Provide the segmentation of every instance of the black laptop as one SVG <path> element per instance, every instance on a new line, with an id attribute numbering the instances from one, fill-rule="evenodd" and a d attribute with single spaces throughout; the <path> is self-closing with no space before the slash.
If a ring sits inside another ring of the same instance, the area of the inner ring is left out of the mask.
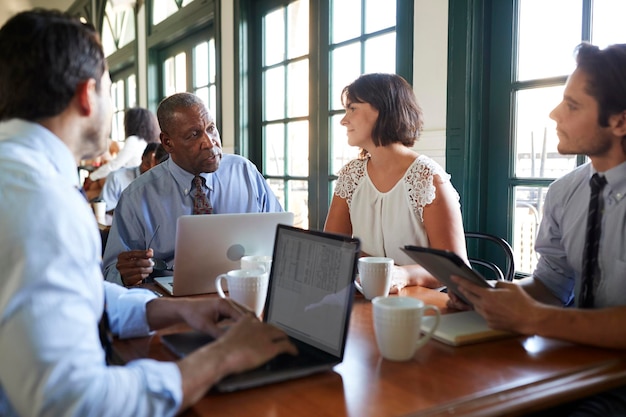
<path id="1" fill-rule="evenodd" d="M 303 229 L 281 224 L 277 226 L 267 297 L 263 316 L 265 321 L 285 331 L 300 353 L 296 356 L 282 354 L 258 368 L 242 373 L 225 377 L 214 387 L 219 391 L 233 391 L 296 378 L 331 369 L 342 361 L 344 353 L 354 293 L 354 277 L 361 243 L 356 238 Z M 161 341 L 180 357 L 211 341 L 211 337 L 197 332 L 188 332 L 163 336 Z"/>

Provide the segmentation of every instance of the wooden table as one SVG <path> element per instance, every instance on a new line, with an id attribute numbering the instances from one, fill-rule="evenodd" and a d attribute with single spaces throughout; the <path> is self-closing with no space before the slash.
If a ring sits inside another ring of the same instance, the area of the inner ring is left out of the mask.
<path id="1" fill-rule="evenodd" d="M 382 359 L 376 345 L 373 329 L 370 302 L 357 295 L 353 310 L 344 361 L 334 371 L 254 389 L 225 394 L 211 392 L 183 415 L 188 416 L 346 416 L 439 416 L 443 415 L 486 416 L 520 415 L 626 384 L 626 351 L 595 348 L 567 343 L 540 337 L 517 337 L 454 348 L 431 339 L 409 362 L 393 362 Z M 161 344 L 159 334 L 151 337 L 115 342 L 116 353 L 125 361 L 145 357 L 172 361 L 173 355 Z M 444 314 L 447 295 L 426 289 L 414 287 L 404 289 L 402 294 L 419 298 L 428 303 L 440 306 Z"/>

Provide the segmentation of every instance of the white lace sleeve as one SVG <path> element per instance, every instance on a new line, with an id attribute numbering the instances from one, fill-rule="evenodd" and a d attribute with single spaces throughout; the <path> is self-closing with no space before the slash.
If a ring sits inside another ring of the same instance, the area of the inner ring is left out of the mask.
<path id="1" fill-rule="evenodd" d="M 349 207 L 351 204 L 352 196 L 359 183 L 363 180 L 365 174 L 366 160 L 355 159 L 347 163 L 339 172 L 337 181 L 335 185 L 335 189 L 334 194 L 346 200 Z"/>
<path id="2" fill-rule="evenodd" d="M 409 169 L 405 178 L 407 185 L 409 201 L 413 209 L 423 223 L 423 208 L 433 202 L 436 196 L 436 190 L 433 181 L 433 175 L 439 175 L 443 182 L 449 182 L 450 176 L 436 161 L 424 156 L 420 156 L 416 161 Z M 457 201 L 461 200 L 457 192 L 456 196 Z"/>

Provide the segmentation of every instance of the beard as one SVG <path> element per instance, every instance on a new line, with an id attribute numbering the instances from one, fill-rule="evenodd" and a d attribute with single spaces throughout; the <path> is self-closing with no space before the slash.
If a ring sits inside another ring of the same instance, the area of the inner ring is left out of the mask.
<path id="1" fill-rule="evenodd" d="M 103 104 L 93 114 L 88 124 L 83 130 L 82 134 L 84 151 L 85 155 L 82 159 L 90 159 L 102 155 L 107 151 L 111 128 L 111 121 L 110 112 L 107 112 Z"/>

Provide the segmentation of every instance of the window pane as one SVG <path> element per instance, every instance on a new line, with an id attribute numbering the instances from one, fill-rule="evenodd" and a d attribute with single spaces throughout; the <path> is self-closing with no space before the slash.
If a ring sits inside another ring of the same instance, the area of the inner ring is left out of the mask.
<path id="1" fill-rule="evenodd" d="M 558 141 L 555 122 L 549 118 L 549 112 L 562 100 L 563 86 L 541 88 L 519 91 L 516 95 L 516 107 L 517 111 L 516 124 L 516 176 L 534 178 L 557 178 L 572 170 L 576 165 L 576 155 L 560 155 L 557 150 Z"/>
<path id="2" fill-rule="evenodd" d="M 395 32 L 393 32 L 388 34 L 372 38 L 365 42 L 365 73 L 372 73 L 376 72 L 389 73 L 395 73 Z"/>
<path id="3" fill-rule="evenodd" d="M 268 179 L 267 181 L 278 200 L 285 211 L 290 211 L 286 208 L 285 197 L 285 181 L 281 179 Z"/>
<path id="4" fill-rule="evenodd" d="M 285 93 L 284 84 L 285 68 L 281 66 L 265 71 L 264 76 L 264 120 L 273 120 L 285 118 Z"/>
<path id="5" fill-rule="evenodd" d="M 288 5 L 288 27 L 289 31 L 288 36 L 288 49 L 287 53 L 288 59 L 296 58 L 308 54 L 309 50 L 309 4 L 308 0 L 300 0 Z"/>
<path id="6" fill-rule="evenodd" d="M 365 7 L 365 32 L 370 33 L 383 29 L 395 26 L 396 24 L 396 2 L 388 0 L 367 0 Z"/>
<path id="7" fill-rule="evenodd" d="M 194 47 L 194 87 L 202 87 L 208 85 L 209 81 L 209 72 L 208 67 L 209 59 L 208 46 L 208 42 L 202 42 Z"/>
<path id="8" fill-rule="evenodd" d="M 515 202 L 513 247 L 515 256 L 515 261 L 516 271 L 532 273 L 537 263 L 537 257 L 534 247 L 537 230 L 541 220 L 547 187 L 515 187 Z"/>
<path id="9" fill-rule="evenodd" d="M 332 10 L 331 15 L 332 17 L 331 42 L 335 44 L 361 36 L 361 20 L 357 17 L 361 16 L 361 0 L 332 0 Z M 345 18 L 348 16 L 352 18 Z"/>
<path id="10" fill-rule="evenodd" d="M 201 87 L 203 88 L 196 89 L 194 90 L 194 94 L 198 96 L 203 102 L 207 108 L 212 112 L 216 111 L 210 105 L 209 91 L 209 87 Z"/>
<path id="11" fill-rule="evenodd" d="M 526 80 L 557 76 L 567 75 L 573 71 L 575 63 L 572 57 L 575 47 L 581 42 L 582 5 L 581 0 L 520 0 L 518 55 L 518 80 Z"/>
<path id="12" fill-rule="evenodd" d="M 216 70 L 215 43 L 215 39 L 210 39 L 208 44 L 209 58 L 209 82 L 213 85 L 216 81 Z"/>
<path id="13" fill-rule="evenodd" d="M 308 185 L 307 181 L 290 180 L 288 183 L 288 201 L 286 210 L 294 213 L 294 225 L 297 227 L 308 228 Z"/>
<path id="14" fill-rule="evenodd" d="M 264 36 L 264 65 L 267 66 L 278 63 L 284 60 L 285 44 L 285 38 L 284 15 L 285 11 L 283 7 L 277 10 L 268 14 L 263 18 Z"/>
<path id="15" fill-rule="evenodd" d="M 339 123 L 343 117 L 343 113 L 331 117 L 330 123 L 331 137 L 331 144 L 330 149 L 332 153 L 330 156 L 330 175 L 336 175 L 341 168 L 348 162 L 358 156 L 359 150 L 360 148 L 348 145 L 346 132 L 346 128 Z"/>
<path id="16" fill-rule="evenodd" d="M 168 96 L 175 93 L 187 91 L 186 86 L 187 85 L 186 78 L 186 55 L 184 52 L 165 60 L 164 65 L 164 71 L 165 95 Z"/>
<path id="17" fill-rule="evenodd" d="M 127 90 L 127 101 L 129 109 L 137 106 L 137 94 L 136 77 L 134 73 L 127 78 L 126 86 Z"/>
<path id="18" fill-rule="evenodd" d="M 624 24 L 623 20 L 626 15 L 626 2 L 623 0 L 595 0 L 593 4 L 592 40 L 593 44 L 603 48 L 611 44 L 620 43 L 626 43 L 626 32 L 623 28 Z"/>
<path id="19" fill-rule="evenodd" d="M 214 84 L 210 86 L 209 91 L 209 107 L 214 115 L 216 115 L 215 114 L 217 110 L 217 104 L 216 93 L 217 89 L 215 85 Z"/>
<path id="20" fill-rule="evenodd" d="M 118 47 L 121 48 L 131 42 L 135 39 L 135 22 L 134 13 L 132 9 L 122 12 L 121 15 L 122 22 L 120 29 L 120 39 Z"/>
<path id="21" fill-rule="evenodd" d="M 288 117 L 294 117 L 307 116 L 309 112 L 309 105 L 308 101 L 309 97 L 308 93 L 309 79 L 309 74 L 308 70 L 309 62 L 308 60 L 302 60 L 289 65 L 287 68 L 288 80 L 287 78 L 289 95 L 287 97 L 288 103 L 288 107 L 287 111 Z"/>
<path id="22" fill-rule="evenodd" d="M 331 54 L 331 78 L 330 95 L 331 109 L 337 110 L 342 108 L 341 101 L 341 93 L 344 87 L 353 82 L 360 74 L 360 43 L 353 43 L 334 50 Z"/>
<path id="23" fill-rule="evenodd" d="M 157 0 L 155 5 L 152 9 L 152 24 L 155 25 L 159 23 L 175 13 L 179 10 L 175 0 Z M 183 6 L 189 3 L 189 0 L 183 4 Z"/>
<path id="24" fill-rule="evenodd" d="M 125 88 L 123 80 L 120 80 L 115 83 L 116 87 L 114 91 L 114 97 L 113 95 L 115 110 L 118 111 L 123 111 L 125 107 Z"/>
<path id="25" fill-rule="evenodd" d="M 291 176 L 308 176 L 309 170 L 308 164 L 309 144 L 308 132 L 309 128 L 308 121 L 302 121 L 300 122 L 292 122 L 287 125 L 288 135 L 288 162 L 289 170 L 288 174 Z"/>
<path id="26" fill-rule="evenodd" d="M 264 167 L 265 174 L 273 176 L 281 176 L 285 174 L 284 164 L 285 162 L 285 151 L 284 128 L 284 124 L 280 123 L 276 123 L 265 126 L 263 136 L 265 138 Z"/>
<path id="27" fill-rule="evenodd" d="M 102 35 L 102 45 L 105 56 L 109 56 L 118 50 L 117 49 L 113 35 L 106 15 L 103 22 Z"/>

